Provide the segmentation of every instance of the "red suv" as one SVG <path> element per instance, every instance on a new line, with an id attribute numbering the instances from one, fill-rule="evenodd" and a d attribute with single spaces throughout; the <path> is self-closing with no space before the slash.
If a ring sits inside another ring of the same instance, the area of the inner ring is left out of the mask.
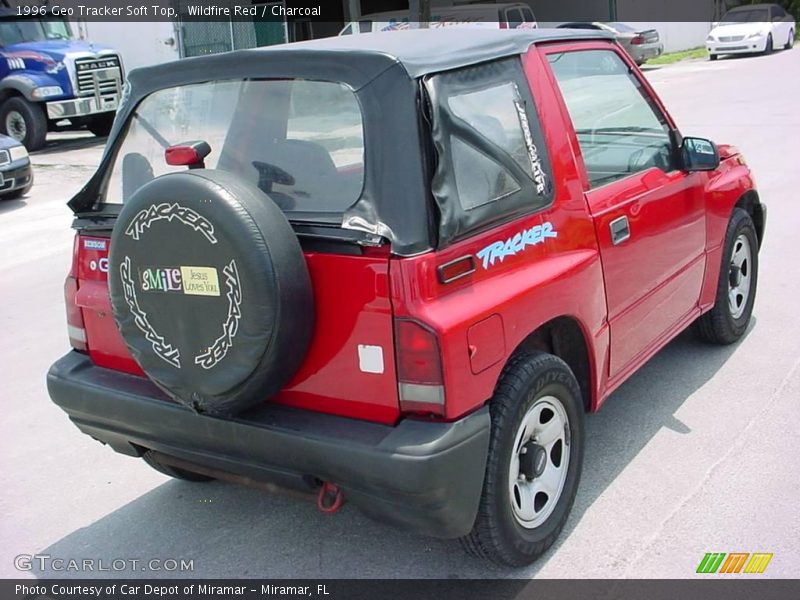
<path id="1" fill-rule="evenodd" d="M 742 337 L 752 314 L 765 213 L 749 169 L 736 149 L 683 135 L 623 48 L 603 33 L 560 30 L 518 31 L 451 30 L 364 35 L 203 57 L 135 71 L 98 172 L 69 204 L 76 214 L 73 264 L 65 288 L 71 350 L 48 372 L 49 393 L 82 432 L 175 478 L 275 484 L 316 493 L 322 509 L 333 510 L 345 499 L 377 518 L 435 536 L 462 539 L 469 552 L 509 565 L 528 564 L 554 542 L 566 519 L 578 486 L 584 449 L 584 418 L 656 352 L 692 323 L 709 342 L 728 344 Z"/>

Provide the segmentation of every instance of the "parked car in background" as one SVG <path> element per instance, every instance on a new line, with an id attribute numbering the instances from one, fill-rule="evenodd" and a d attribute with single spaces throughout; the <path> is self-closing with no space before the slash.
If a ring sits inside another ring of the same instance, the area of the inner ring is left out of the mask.
<path id="1" fill-rule="evenodd" d="M 792 15 L 776 4 L 760 4 L 737 7 L 727 12 L 719 23 L 715 25 L 707 37 L 706 44 L 710 60 L 716 60 L 719 55 L 726 54 L 757 53 L 770 53 L 776 48 L 790 49 L 794 45 L 796 22 Z"/>
<path id="2" fill-rule="evenodd" d="M 663 52 L 663 46 L 658 31 L 654 29 L 640 30 L 624 23 L 616 22 L 605 23 L 597 22 L 570 22 L 561 24 L 557 28 L 584 29 L 590 29 L 606 31 L 613 34 L 617 40 L 626 50 L 638 65 L 644 64 L 647 60 L 660 56 Z"/>
<path id="3" fill-rule="evenodd" d="M 17 17 L 13 10 L 0 8 L 0 133 L 8 135 L 23 143 L 31 152 L 45 145 L 46 133 L 60 121 L 68 119 L 73 127 L 86 127 L 96 135 L 105 137 L 110 131 L 121 94 L 123 75 L 121 56 L 111 48 L 86 41 L 73 39 L 69 23 L 62 20 Z"/>
<path id="4" fill-rule="evenodd" d="M 17 198 L 27 193 L 33 185 L 33 174 L 27 149 L 19 141 L 4 135 L 0 135 L 0 200 Z"/>
<path id="5" fill-rule="evenodd" d="M 432 8 L 430 28 L 457 27 L 474 27 L 508 29 L 532 29 L 538 26 L 534 13 L 527 4 L 517 3 L 509 3 L 491 4 L 486 3 Z M 409 29 L 415 28 L 416 24 L 410 17 L 409 11 L 393 11 L 364 15 L 357 21 L 348 23 L 338 35 L 348 35 Z"/>

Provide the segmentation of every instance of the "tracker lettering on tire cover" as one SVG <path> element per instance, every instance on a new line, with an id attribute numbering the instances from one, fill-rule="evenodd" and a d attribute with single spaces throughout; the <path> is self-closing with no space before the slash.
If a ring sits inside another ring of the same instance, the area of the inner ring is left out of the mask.
<path id="1" fill-rule="evenodd" d="M 109 275 L 109 287 L 114 315 L 125 343 L 146 374 L 174 399 L 201 412 L 220 415 L 233 414 L 277 392 L 296 371 L 305 356 L 313 327 L 313 304 L 310 277 L 297 238 L 282 212 L 262 191 L 223 171 L 194 170 L 160 176 L 139 189 L 123 206 L 112 235 Z"/>

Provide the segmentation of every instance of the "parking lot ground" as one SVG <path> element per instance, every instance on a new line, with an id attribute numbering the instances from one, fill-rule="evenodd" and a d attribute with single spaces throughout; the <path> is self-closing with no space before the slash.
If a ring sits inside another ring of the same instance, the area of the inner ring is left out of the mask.
<path id="1" fill-rule="evenodd" d="M 0 301 L 3 418 L 0 427 L 0 577 L 116 576 L 283 577 L 692 577 L 705 552 L 773 552 L 765 577 L 800 577 L 800 502 L 797 491 L 800 468 L 798 413 L 800 406 L 800 281 L 798 275 L 800 204 L 797 182 L 800 129 L 800 48 L 767 56 L 681 63 L 648 71 L 648 75 L 684 133 L 737 144 L 752 167 L 769 210 L 755 317 L 746 338 L 733 347 L 702 346 L 689 331 L 675 340 L 608 400 L 599 413 L 588 417 L 586 463 L 574 510 L 558 543 L 532 567 L 511 570 L 493 567 L 464 555 L 457 543 L 428 539 L 373 522 L 347 504 L 337 516 L 322 515 L 312 503 L 221 483 L 193 484 L 169 480 L 133 459 L 117 455 L 80 433 L 47 398 L 44 376 L 48 366 L 68 349 L 61 287 L 69 266 L 72 240 L 71 216 L 64 203 L 90 175 L 102 152 L 102 143 L 86 135 L 60 134 L 34 158 L 36 185 L 27 199 L 0 203 Z M 23 573 L 14 568 L 14 556 L 40 553 L 55 557 L 99 560 L 167 558 L 193 560 L 193 572 L 141 571 L 72 573 L 37 567 Z"/>

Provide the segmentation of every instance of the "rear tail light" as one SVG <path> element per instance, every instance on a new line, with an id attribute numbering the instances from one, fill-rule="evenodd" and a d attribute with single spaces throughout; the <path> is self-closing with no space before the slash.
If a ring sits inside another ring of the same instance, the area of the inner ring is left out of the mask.
<path id="1" fill-rule="evenodd" d="M 87 351 L 86 338 L 86 333 L 82 313 L 76 302 L 76 297 L 78 290 L 78 281 L 77 277 L 79 254 L 79 249 L 80 237 L 76 233 L 73 249 L 73 256 L 71 270 L 65 281 L 64 290 L 67 318 L 67 326 L 70 343 L 75 350 Z"/>
<path id="2" fill-rule="evenodd" d="M 639 45 L 644 44 L 644 37 L 640 35 L 638 35 L 632 38 L 630 43 L 633 45 Z"/>
<path id="3" fill-rule="evenodd" d="M 396 354 L 400 408 L 402 412 L 429 413 L 444 415 L 445 403 L 441 355 L 437 335 L 433 331 L 416 321 L 401 319 L 395 322 Z"/>

